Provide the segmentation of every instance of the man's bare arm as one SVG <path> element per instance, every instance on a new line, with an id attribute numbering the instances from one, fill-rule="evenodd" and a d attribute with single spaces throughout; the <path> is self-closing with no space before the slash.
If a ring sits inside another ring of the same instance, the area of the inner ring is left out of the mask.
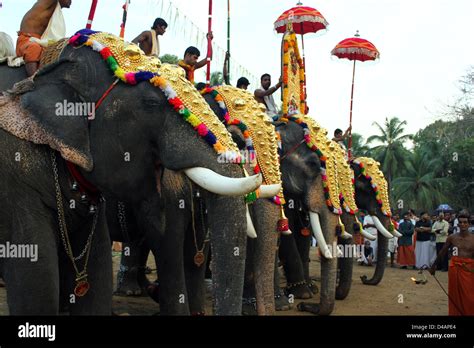
<path id="1" fill-rule="evenodd" d="M 264 98 L 262 97 L 268 96 L 274 93 L 280 88 L 282 83 L 278 81 L 277 85 L 270 87 L 268 90 L 260 89 L 255 90 L 254 95 L 259 98 Z"/>
<path id="2" fill-rule="evenodd" d="M 207 57 L 200 61 L 195 64 L 195 69 L 197 69 L 201 68 L 207 64 L 207 58 L 209 57 L 205 56 Z M 212 43 L 210 46 L 209 58 L 212 60 L 213 54 Z M 212 41 L 213 37 L 212 31 L 205 36 Z"/>
<path id="3" fill-rule="evenodd" d="M 138 36 L 134 39 L 133 38 L 132 43 L 138 44 L 143 42 L 147 40 L 148 34 L 150 32 L 144 31 Z"/>

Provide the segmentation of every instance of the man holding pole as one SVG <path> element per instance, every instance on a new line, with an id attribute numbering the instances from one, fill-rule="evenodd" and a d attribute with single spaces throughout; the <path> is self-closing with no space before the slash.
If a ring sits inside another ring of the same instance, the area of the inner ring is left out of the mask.
<path id="1" fill-rule="evenodd" d="M 448 236 L 444 245 L 430 269 L 430 273 L 434 276 L 436 271 L 436 265 L 441 261 L 448 251 L 449 248 L 452 248 L 452 256 L 449 267 L 448 280 L 449 315 L 474 315 L 474 298 L 473 294 L 474 284 L 474 235 L 468 232 L 469 224 L 469 216 L 466 214 L 460 214 L 458 217 L 460 232 Z"/>
<path id="2" fill-rule="evenodd" d="M 212 60 L 212 45 L 210 45 L 208 56 L 200 61 L 198 61 L 200 54 L 200 50 L 193 46 L 187 48 L 184 54 L 184 58 L 178 62 L 178 65 L 184 69 L 186 73 L 186 77 L 190 82 L 194 84 L 194 74 L 195 70 L 199 69 L 207 65 L 208 60 Z M 207 34 L 208 40 L 212 41 L 213 37 L 212 31 Z"/>

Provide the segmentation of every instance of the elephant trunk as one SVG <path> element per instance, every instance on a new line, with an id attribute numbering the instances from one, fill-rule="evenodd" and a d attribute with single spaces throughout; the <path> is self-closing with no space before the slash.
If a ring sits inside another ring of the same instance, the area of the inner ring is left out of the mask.
<path id="1" fill-rule="evenodd" d="M 209 222 L 212 257 L 211 266 L 213 277 L 213 307 L 215 315 L 241 315 L 242 311 L 242 301 L 246 251 L 246 217 L 245 204 L 243 198 L 233 198 L 211 195 L 207 203 Z"/>
<path id="2" fill-rule="evenodd" d="M 377 238 L 378 239 L 377 244 L 377 259 L 376 266 L 374 274 L 371 279 L 368 279 L 366 275 L 360 277 L 364 285 L 375 285 L 379 284 L 383 277 L 384 272 L 386 264 L 388 248 L 388 239 L 383 236 L 379 230 Z M 384 223 L 388 226 L 389 221 L 387 217 L 383 218 Z"/>
<path id="3" fill-rule="evenodd" d="M 254 258 L 255 286 L 257 305 L 257 315 L 274 315 L 275 311 L 274 274 L 275 256 L 277 245 L 278 234 L 277 229 L 277 222 L 279 218 L 279 207 L 273 203 L 267 200 L 259 200 L 253 204 L 253 209 L 258 235 L 256 243 Z"/>
<path id="4" fill-rule="evenodd" d="M 352 281 L 353 267 L 354 262 L 352 254 L 345 252 L 342 258 L 338 258 L 339 281 L 336 290 L 336 300 L 344 300 L 348 295 L 351 288 Z M 342 220 L 348 232 L 352 235 L 354 235 L 354 222 L 347 215 L 343 213 Z M 348 246 L 352 246 L 352 253 L 354 250 L 354 239 L 346 239 L 340 238 L 340 243 L 347 252 Z"/>

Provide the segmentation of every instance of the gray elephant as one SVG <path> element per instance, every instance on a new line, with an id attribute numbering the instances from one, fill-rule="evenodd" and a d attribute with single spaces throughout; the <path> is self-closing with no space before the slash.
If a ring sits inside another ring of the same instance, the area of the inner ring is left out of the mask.
<path id="1" fill-rule="evenodd" d="M 26 259 L 10 258 L 0 260 L 0 274 L 6 283 L 10 314 L 58 314 L 60 294 L 68 298 L 75 290 L 78 300 L 69 304 L 70 314 L 110 314 L 112 286 L 110 240 L 105 222 L 103 201 L 97 200 L 97 211 L 91 219 L 88 214 L 96 210 L 87 205 L 69 209 L 69 202 L 87 200 L 76 192 L 65 159 L 79 166 L 76 170 L 84 180 L 103 192 L 141 207 L 157 195 L 155 172 L 157 164 L 176 171 L 184 170 L 205 188 L 211 189 L 204 178 L 215 178 L 225 187 L 230 182 L 241 190 L 234 190 L 233 194 L 240 195 L 255 189 L 260 183 L 259 178 L 241 178 L 242 172 L 238 165 L 218 163 L 216 154 L 195 132 L 190 126 L 180 119 L 161 91 L 147 83 L 141 83 L 134 87 L 118 83 L 96 112 L 95 121 L 88 123 L 85 117 L 56 117 L 57 103 L 96 103 L 115 79 L 97 53 L 86 47 L 76 49 L 66 47 L 58 61 L 42 69 L 35 77 L 33 90 L 20 95 L 15 94 L 0 99 L 0 118 L 2 122 L 0 137 L 2 163 L 0 191 L 5 204 L 0 213 L 0 243 L 31 244 L 38 246 L 38 261 L 33 263 Z M 214 278 L 215 314 L 240 314 L 245 254 L 245 205 L 242 197 L 234 198 L 214 195 L 208 208 L 213 233 L 210 237 L 215 261 Z M 31 289 L 35 289 L 38 296 L 31 296 Z M 227 269 L 233 269 L 233 275 L 229 276 Z M 235 256 L 236 248 L 241 252 Z"/>

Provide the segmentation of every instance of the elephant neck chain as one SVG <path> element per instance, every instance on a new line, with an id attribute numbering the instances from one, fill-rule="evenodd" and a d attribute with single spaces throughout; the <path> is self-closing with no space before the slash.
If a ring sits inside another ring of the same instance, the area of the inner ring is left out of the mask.
<path id="1" fill-rule="evenodd" d="M 54 177 L 55 185 L 57 210 L 58 212 L 58 219 L 61 239 L 67 255 L 71 261 L 76 274 L 76 285 L 74 289 L 75 296 L 82 297 L 88 292 L 90 285 L 87 279 L 87 269 L 92 243 L 92 239 L 96 228 L 99 212 L 99 205 L 94 215 L 91 231 L 87 239 L 86 244 L 79 256 L 74 257 L 66 224 L 63 202 L 63 198 L 59 182 L 59 178 L 55 151 L 51 149 L 51 157 Z M 80 271 L 75 263 L 85 257 L 84 266 L 82 271 Z"/>
<path id="2" fill-rule="evenodd" d="M 204 213 L 202 203 L 200 200 L 199 205 L 202 229 L 206 231 L 201 249 L 198 248 L 196 230 L 195 222 L 194 199 L 193 193 L 192 184 L 190 184 L 191 188 L 191 215 L 193 234 L 196 253 L 194 257 L 194 262 L 198 268 L 204 263 L 205 259 L 204 250 L 209 239 L 208 240 L 209 234 L 209 229 L 206 229 L 204 218 Z M 197 191 L 197 196 L 199 199 L 199 191 Z"/>

